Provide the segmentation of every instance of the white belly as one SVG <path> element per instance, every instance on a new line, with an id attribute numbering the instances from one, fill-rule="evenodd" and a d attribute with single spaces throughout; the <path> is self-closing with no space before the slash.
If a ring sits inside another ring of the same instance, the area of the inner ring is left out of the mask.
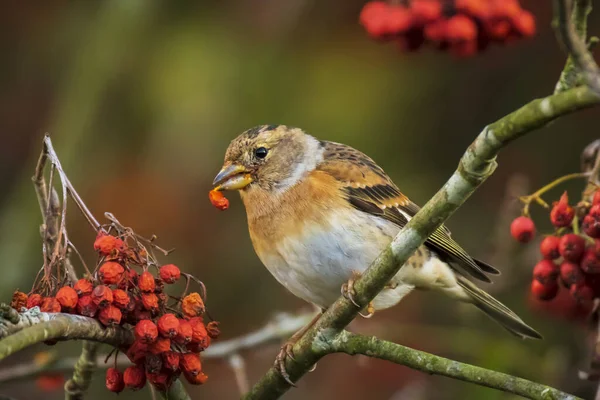
<path id="1" fill-rule="evenodd" d="M 313 224 L 307 224 L 299 237 L 279 239 L 269 251 L 259 255 L 262 261 L 279 282 L 295 295 L 324 309 L 332 304 L 340 295 L 341 286 L 351 278 L 354 271 L 359 272 L 365 271 L 398 232 L 399 228 L 391 222 L 364 213 L 350 212 L 333 214 L 325 224 L 321 224 L 317 230 Z M 403 279 L 402 277 L 416 270 L 408 264 L 395 278 L 394 283 L 398 285 L 393 289 L 384 289 L 374 301 L 374 308 L 379 309 L 390 307 L 398 302 L 413 289 L 412 279 Z"/>

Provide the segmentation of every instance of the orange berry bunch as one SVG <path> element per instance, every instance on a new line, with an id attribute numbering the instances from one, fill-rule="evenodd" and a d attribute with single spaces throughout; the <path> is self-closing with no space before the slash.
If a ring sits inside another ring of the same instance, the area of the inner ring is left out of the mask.
<path id="1" fill-rule="evenodd" d="M 458 56 L 471 56 L 483 50 L 491 43 L 506 43 L 514 40 L 534 36 L 536 29 L 535 17 L 529 12 L 521 8 L 518 0 L 403 0 L 392 3 L 381 1 L 372 1 L 365 4 L 360 15 L 360 22 L 371 37 L 385 41 L 397 41 L 401 49 L 407 51 L 415 51 L 427 44 L 441 51 L 449 51 Z"/>
<path id="2" fill-rule="evenodd" d="M 570 205 L 567 192 L 560 197 L 559 201 L 555 202 L 550 209 L 550 220 L 555 229 L 554 233 L 543 238 L 539 248 L 542 260 L 537 263 L 533 270 L 533 279 L 531 285 L 531 292 L 535 298 L 545 301 L 553 300 L 559 292 L 561 284 L 567 289 L 571 297 L 577 304 L 586 308 L 591 308 L 594 298 L 600 298 L 600 189 L 593 194 L 591 203 L 583 201 L 576 205 Z M 531 241 L 534 237 L 536 229 L 533 220 L 526 216 L 520 216 L 511 223 L 511 234 L 515 240 L 524 243 Z"/>
<path id="3" fill-rule="evenodd" d="M 203 384 L 208 377 L 202 372 L 200 354 L 219 334 L 218 323 L 214 321 L 205 323 L 205 307 L 203 297 L 197 292 L 187 294 L 191 281 L 199 283 L 204 294 L 205 289 L 202 283 L 191 275 L 183 273 L 173 264 L 158 266 L 154 258 L 138 240 L 130 247 L 124 239 L 101 231 L 94 242 L 94 248 L 100 256 L 96 269 L 87 277 L 74 282 L 68 282 L 53 289 L 42 281 L 39 291 L 34 289 L 29 295 L 16 291 L 11 305 L 18 310 L 38 306 L 42 311 L 72 313 L 96 319 L 105 326 L 121 326 L 132 331 L 135 338 L 133 343 L 121 349 L 134 364 L 122 373 L 115 368 L 108 368 L 106 375 L 106 387 L 113 392 L 120 392 L 125 388 L 136 390 L 142 388 L 148 381 L 161 390 L 166 390 L 181 373 L 191 384 Z M 176 283 L 183 276 L 187 282 L 182 296 L 174 297 L 166 293 L 165 286 Z M 156 270 L 156 276 L 149 271 Z"/>

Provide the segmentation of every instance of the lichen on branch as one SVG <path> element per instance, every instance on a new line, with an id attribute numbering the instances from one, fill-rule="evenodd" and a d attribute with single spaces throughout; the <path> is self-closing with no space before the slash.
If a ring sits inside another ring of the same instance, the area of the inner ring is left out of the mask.
<path id="1" fill-rule="evenodd" d="M 53 340 L 86 340 L 109 344 L 116 347 L 130 345 L 133 341 L 133 335 L 131 331 L 118 327 L 104 327 L 96 319 L 70 314 L 41 312 L 35 307 L 20 314 L 20 320 L 16 325 L 0 318 L 0 360 L 25 348 L 44 341 Z"/>

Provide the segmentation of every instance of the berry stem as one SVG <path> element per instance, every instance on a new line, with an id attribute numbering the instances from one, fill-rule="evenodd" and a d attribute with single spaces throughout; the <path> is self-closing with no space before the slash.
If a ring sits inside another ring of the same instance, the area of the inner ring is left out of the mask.
<path id="1" fill-rule="evenodd" d="M 572 224 L 573 233 L 577 234 L 578 235 L 580 234 L 579 221 L 579 219 L 577 215 L 575 215 L 573 219 Z"/>
<path id="2" fill-rule="evenodd" d="M 532 194 L 520 197 L 519 200 L 524 203 L 523 215 L 529 216 L 529 208 L 530 204 L 534 201 L 540 205 L 545 208 L 549 208 L 549 206 L 541 197 L 541 195 L 561 184 L 566 181 L 574 179 L 583 178 L 589 178 L 589 172 L 581 172 L 579 173 L 574 173 L 563 176 L 554 180 L 541 188 Z"/>

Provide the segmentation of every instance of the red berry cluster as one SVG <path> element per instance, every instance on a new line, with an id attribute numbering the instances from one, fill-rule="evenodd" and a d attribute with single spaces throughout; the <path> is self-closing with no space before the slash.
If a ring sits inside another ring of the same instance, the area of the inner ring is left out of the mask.
<path id="1" fill-rule="evenodd" d="M 544 237 L 540 244 L 540 252 L 543 259 L 534 266 L 531 287 L 532 294 L 538 299 L 546 301 L 554 299 L 558 294 L 560 287 L 559 283 L 569 290 L 570 295 L 579 304 L 585 306 L 591 306 L 593 299 L 600 297 L 600 189 L 594 193 L 591 203 L 582 202 L 575 206 L 570 205 L 567 193 L 563 194 L 558 202 L 554 203 L 550 211 L 550 220 L 555 229 L 555 234 Z M 525 215 L 515 219 L 511 225 L 511 234 L 516 240 L 524 243 L 532 240 L 535 235 L 535 223 Z M 576 215 L 584 218 L 575 219 Z"/>
<path id="2" fill-rule="evenodd" d="M 415 51 L 427 43 L 440 50 L 447 51 L 459 56 L 469 56 L 483 50 L 491 43 L 503 43 L 534 35 L 536 30 L 535 18 L 530 12 L 521 8 L 518 0 L 406 0 L 391 4 L 382 1 L 371 1 L 364 6 L 360 15 L 360 22 L 371 37 L 386 41 L 397 41 L 402 49 L 408 51 Z"/>
<path id="3" fill-rule="evenodd" d="M 200 353 L 210 345 L 211 340 L 219 335 L 218 322 L 204 322 L 205 307 L 203 299 L 198 292 L 186 294 L 190 281 L 198 281 L 190 275 L 181 273 L 180 269 L 172 264 L 157 266 L 143 246 L 130 246 L 122 238 L 100 232 L 93 245 L 100 256 L 98 266 L 91 275 L 76 282 L 69 282 L 50 291 L 47 284 L 27 295 L 21 292 L 15 292 L 11 305 L 16 309 L 38 307 L 44 312 L 60 312 L 76 314 L 96 319 L 106 326 L 122 326 L 133 331 L 135 340 L 131 345 L 121 349 L 134 364 L 122 373 L 115 368 L 108 369 L 106 376 L 106 386 L 111 392 L 121 392 L 125 387 L 135 390 L 143 387 L 148 380 L 160 390 L 166 390 L 182 372 L 188 383 L 203 384 L 207 378 L 201 369 Z M 186 278 L 185 294 L 173 298 L 165 292 L 165 285 L 176 283 L 182 276 Z M 157 277 L 150 272 L 151 267 L 156 269 Z"/>

